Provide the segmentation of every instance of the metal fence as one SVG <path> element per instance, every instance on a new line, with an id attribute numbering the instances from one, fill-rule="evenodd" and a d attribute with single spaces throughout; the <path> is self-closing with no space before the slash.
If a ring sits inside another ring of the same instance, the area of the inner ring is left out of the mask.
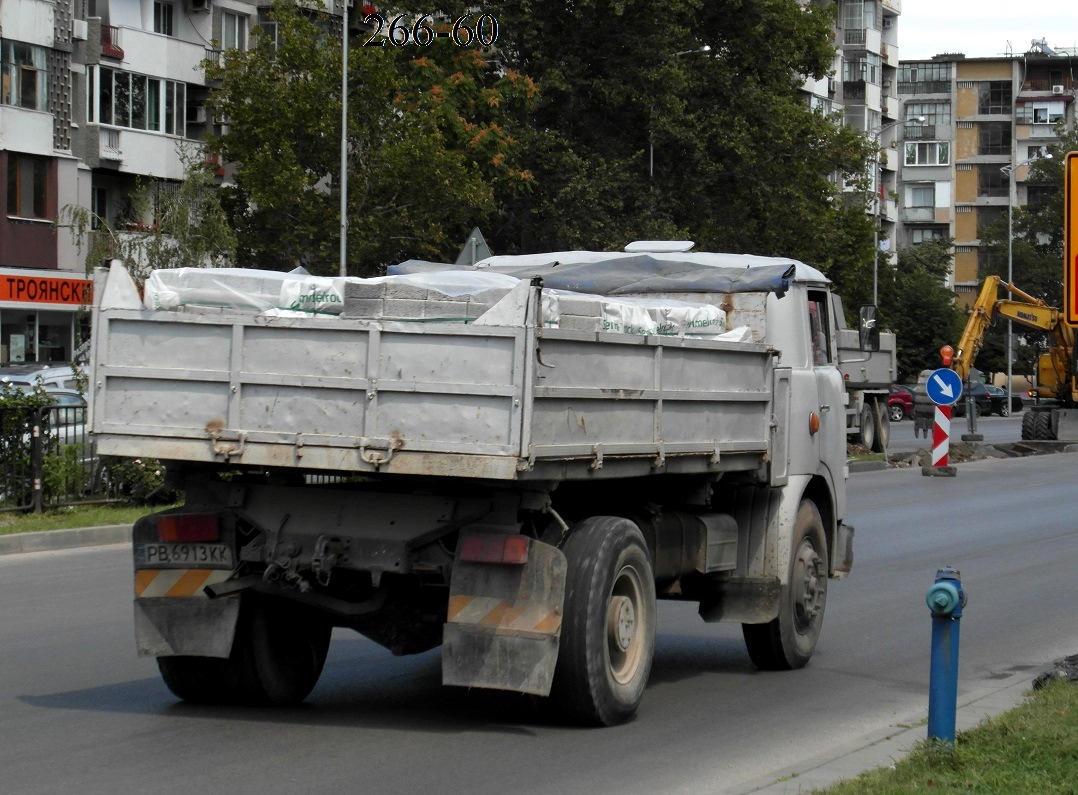
<path id="1" fill-rule="evenodd" d="M 39 408 L 15 405 L 2 405 L 0 409 L 0 511 L 31 511 L 87 503 L 115 501 L 118 497 L 109 477 L 108 469 L 96 455 L 94 445 L 88 431 L 86 406 L 54 405 Z"/>

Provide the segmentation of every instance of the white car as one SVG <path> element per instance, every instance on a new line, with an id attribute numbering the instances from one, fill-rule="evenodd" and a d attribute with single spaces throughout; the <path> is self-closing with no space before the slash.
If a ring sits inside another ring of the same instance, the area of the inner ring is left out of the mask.
<path id="1" fill-rule="evenodd" d="M 77 374 L 71 365 L 59 365 L 49 366 L 40 364 L 16 365 L 0 367 L 0 383 L 8 383 L 19 386 L 40 384 L 47 389 L 77 390 L 78 386 Z"/>

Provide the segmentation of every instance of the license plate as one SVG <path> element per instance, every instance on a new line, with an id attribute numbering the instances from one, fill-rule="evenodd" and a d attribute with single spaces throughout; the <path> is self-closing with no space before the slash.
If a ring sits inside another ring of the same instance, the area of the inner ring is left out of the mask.
<path id="1" fill-rule="evenodd" d="M 227 545 L 202 543 L 142 543 L 135 545 L 134 556 L 136 565 L 147 567 L 182 567 L 233 568 L 233 557 L 231 548 Z"/>

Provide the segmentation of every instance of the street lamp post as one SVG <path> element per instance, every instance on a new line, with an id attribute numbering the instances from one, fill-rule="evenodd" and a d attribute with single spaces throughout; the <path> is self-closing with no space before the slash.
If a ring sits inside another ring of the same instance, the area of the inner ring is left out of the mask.
<path id="1" fill-rule="evenodd" d="M 1008 178 L 1008 229 L 1007 233 L 1008 249 L 1007 280 L 1009 286 L 1013 282 L 1013 208 L 1016 201 L 1016 193 L 1015 170 L 1023 165 L 1027 165 L 1041 159 L 1051 159 L 1052 155 L 1048 153 L 1040 157 L 1035 157 L 1016 163 L 1004 166 L 1000 169 Z M 1006 399 L 1009 403 L 1011 399 L 1012 385 L 1013 352 L 1012 348 L 1013 332 L 1012 319 L 1008 318 L 1007 323 L 1006 346 Z"/>
<path id="2" fill-rule="evenodd" d="M 347 232 L 348 228 L 347 211 L 348 176 L 347 161 L 348 77 L 349 33 L 349 0 L 344 0 L 343 5 L 342 35 L 342 81 L 341 85 L 342 97 L 340 176 L 341 187 L 340 214 L 339 276 L 343 277 L 347 276 Z"/>
<path id="3" fill-rule="evenodd" d="M 924 115 L 908 119 L 894 121 L 869 130 L 873 137 L 874 147 L 874 160 L 873 181 L 874 193 L 873 216 L 874 238 L 873 287 L 873 304 L 878 304 L 878 275 L 880 216 L 880 195 L 882 187 L 882 181 L 880 177 L 880 145 L 882 133 L 898 125 L 911 123 L 922 124 L 925 120 Z"/>
<path id="4" fill-rule="evenodd" d="M 654 129 L 652 121 L 649 119 L 649 179 L 653 179 L 654 175 Z M 690 54 L 710 52 L 711 48 L 709 45 L 704 45 L 698 48 L 676 52 L 670 55 L 669 58 L 674 58 Z M 652 104 L 652 113 L 654 110 L 654 104 Z"/>

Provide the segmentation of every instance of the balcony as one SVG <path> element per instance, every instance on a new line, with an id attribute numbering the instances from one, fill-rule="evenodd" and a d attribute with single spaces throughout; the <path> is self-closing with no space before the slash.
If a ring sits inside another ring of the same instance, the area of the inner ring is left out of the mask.
<path id="1" fill-rule="evenodd" d="M 1063 92 L 1069 93 L 1073 91 L 1074 87 L 1074 82 L 1070 76 L 1066 76 L 1053 79 L 1029 79 L 1022 83 L 1021 92 L 1035 92 L 1056 93 L 1057 88 L 1061 88 Z"/>
<path id="2" fill-rule="evenodd" d="M 207 55 L 207 50 L 204 42 L 195 43 L 131 27 L 124 27 L 119 30 L 122 34 L 124 69 L 153 77 L 184 81 L 189 84 L 205 85 L 202 61 Z M 103 32 L 106 26 L 102 25 Z"/>
<path id="3" fill-rule="evenodd" d="M 101 24 L 101 41 L 102 55 L 111 58 L 122 61 L 125 55 L 124 51 L 120 46 L 120 28 L 114 26 Z"/>
<path id="4" fill-rule="evenodd" d="M 903 136 L 905 140 L 936 140 L 936 125 L 932 124 L 908 124 L 903 126 Z"/>
<path id="5" fill-rule="evenodd" d="M 121 146 L 121 130 L 108 128 L 99 130 L 100 141 L 99 156 L 101 160 L 113 161 L 118 163 L 123 161 L 123 152 Z"/>

